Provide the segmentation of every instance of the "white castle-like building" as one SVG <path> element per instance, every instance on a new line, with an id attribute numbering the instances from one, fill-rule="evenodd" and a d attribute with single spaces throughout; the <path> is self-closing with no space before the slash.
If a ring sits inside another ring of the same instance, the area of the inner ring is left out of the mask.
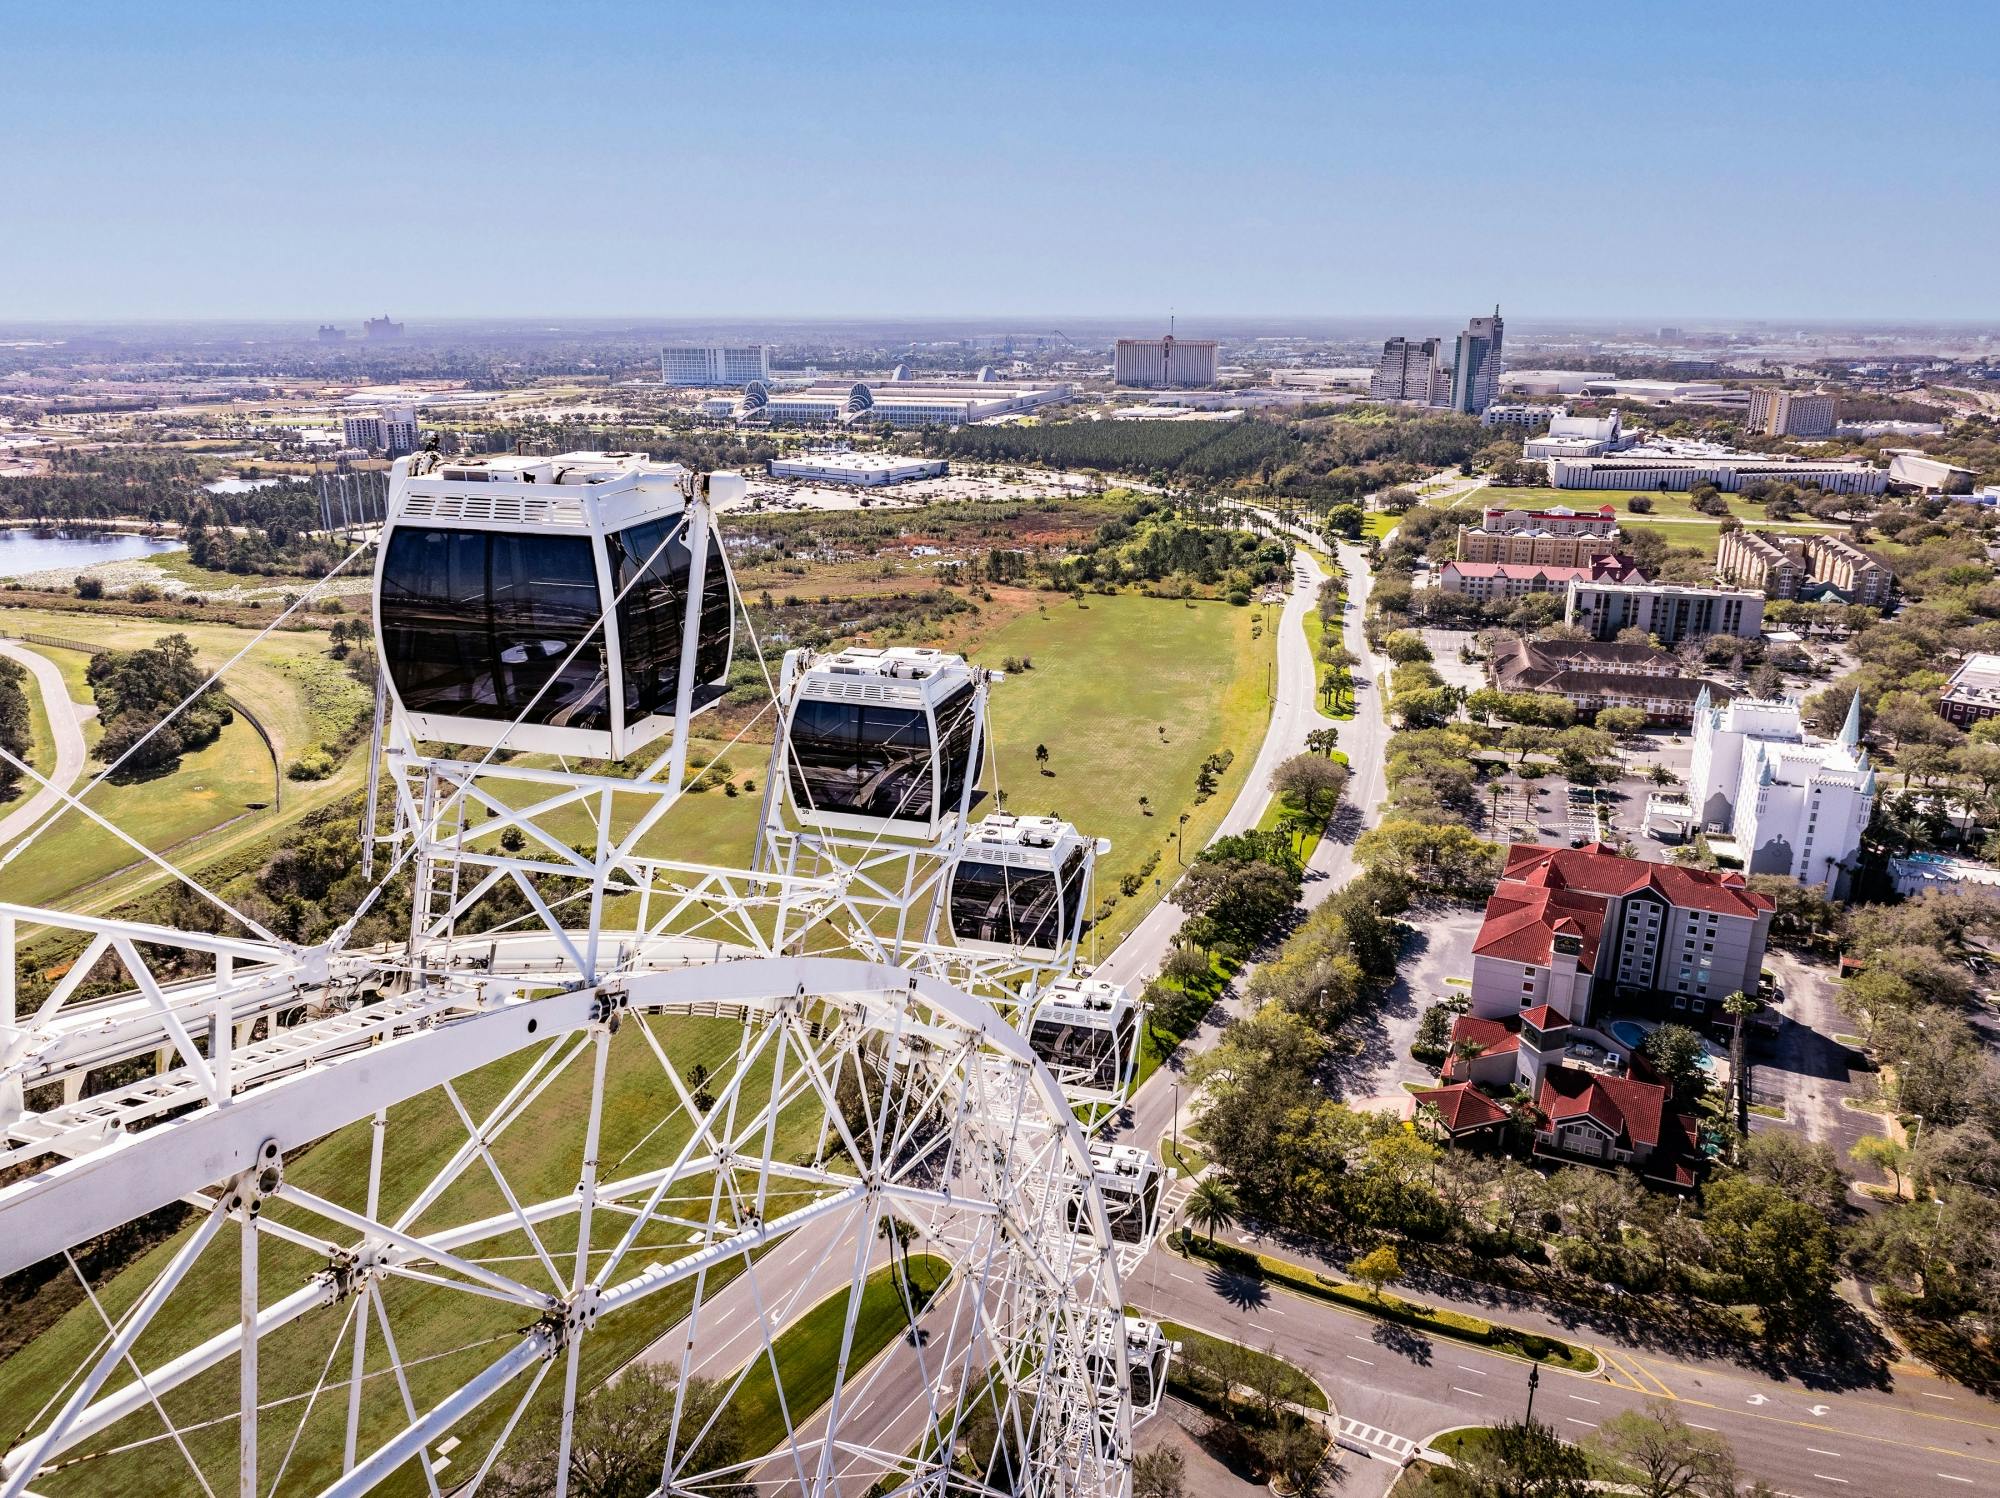
<path id="1" fill-rule="evenodd" d="M 1717 708 L 1705 689 L 1695 700 L 1689 794 L 1695 823 L 1709 833 L 1710 849 L 1739 858 L 1747 874 L 1781 874 L 1807 885 L 1824 884 L 1831 898 L 1844 898 L 1874 801 L 1876 777 L 1861 743 L 1858 693 L 1839 736 L 1831 742 L 1807 737 L 1797 703 L 1739 697 Z"/>

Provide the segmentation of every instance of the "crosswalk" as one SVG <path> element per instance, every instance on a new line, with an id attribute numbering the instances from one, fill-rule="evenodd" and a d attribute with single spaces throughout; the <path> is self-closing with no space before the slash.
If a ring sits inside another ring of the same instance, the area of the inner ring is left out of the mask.
<path id="1" fill-rule="evenodd" d="M 1380 1456 L 1399 1464 L 1408 1461 L 1418 1449 L 1417 1443 L 1407 1438 L 1358 1421 L 1350 1417 L 1342 1417 L 1339 1422 L 1338 1439 L 1341 1445 L 1369 1456 Z"/>

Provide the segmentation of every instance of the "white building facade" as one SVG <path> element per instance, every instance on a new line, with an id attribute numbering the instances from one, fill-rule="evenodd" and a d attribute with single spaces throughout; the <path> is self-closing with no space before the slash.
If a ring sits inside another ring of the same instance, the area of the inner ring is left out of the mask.
<path id="1" fill-rule="evenodd" d="M 705 344 L 686 346 L 669 346 L 662 348 L 660 358 L 663 385 L 682 387 L 740 387 L 754 380 L 768 381 L 770 377 L 768 345 L 745 345 Z"/>
<path id="2" fill-rule="evenodd" d="M 1137 388 L 1199 388 L 1215 384 L 1217 369 L 1217 342 L 1213 340 L 1181 339 L 1170 335 L 1160 339 L 1120 339 L 1116 341 L 1114 371 L 1116 385 Z"/>
<path id="3" fill-rule="evenodd" d="M 384 405 L 342 415 L 343 436 L 346 446 L 399 456 L 415 452 L 418 444 L 418 424 L 414 407 L 409 405 Z"/>
<path id="4" fill-rule="evenodd" d="M 1699 825 L 1710 834 L 1711 850 L 1737 857 L 1748 874 L 1778 874 L 1806 885 L 1825 885 L 1831 898 L 1845 897 L 1874 802 L 1876 781 L 1861 741 L 1858 694 L 1840 736 L 1831 742 L 1812 739 L 1805 733 L 1797 704 L 1740 697 L 1717 708 L 1705 692 L 1696 701 L 1689 793 Z"/>

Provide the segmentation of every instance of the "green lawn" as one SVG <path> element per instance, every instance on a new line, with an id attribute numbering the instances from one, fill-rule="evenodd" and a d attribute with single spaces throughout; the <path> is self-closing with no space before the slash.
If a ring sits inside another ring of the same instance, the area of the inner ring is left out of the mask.
<path id="1" fill-rule="evenodd" d="M 1274 658 L 1275 632 L 1252 639 L 1253 609 L 1120 595 L 1088 597 L 1085 607 L 1051 600 L 1045 611 L 1021 615 L 980 641 L 973 655 L 982 664 L 997 668 L 1007 656 L 1031 659 L 1034 668 L 999 685 L 992 695 L 995 751 L 989 761 L 989 785 L 996 770 L 1010 811 L 1067 816 L 1087 833 L 1112 839 L 1112 851 L 1097 865 L 1096 899 L 1116 902 L 1087 938 L 1087 958 L 1110 951 L 1155 903 L 1154 878 L 1169 886 L 1177 873 L 1176 836 L 1189 857 L 1210 838 L 1246 778 L 1271 709 L 1265 695 L 1267 667 Z M 1197 774 L 1204 759 L 1225 746 L 1235 755 L 1207 801 L 1195 805 Z M 1119 883 L 1128 874 L 1145 880 L 1134 896 L 1122 896 Z M 1039 743 L 1049 747 L 1048 775 L 1039 773 L 1033 751 Z"/>
<path id="2" fill-rule="evenodd" d="M 1719 518 L 1695 510 L 1691 493 L 1684 491 L 1660 492 L 1642 489 L 1565 489 L 1542 486 L 1517 487 L 1490 487 L 1482 492 L 1488 497 L 1487 506 L 1513 510 L 1564 507 L 1579 511 L 1593 511 L 1610 504 L 1623 522 L 1629 516 L 1633 521 L 1690 519 L 1714 524 Z M 1748 525 L 1762 526 L 1767 523 L 1765 506 L 1752 503 L 1733 493 L 1723 493 L 1732 514 Z M 1644 516 L 1631 511 L 1627 501 L 1636 493 L 1651 501 L 1653 509 Z M 1819 524 L 1817 528 L 1837 530 L 1841 527 Z"/>
<path id="3" fill-rule="evenodd" d="M 53 773 L 57 760 L 56 746 L 47 707 L 42 694 L 39 677 L 22 665 L 21 687 L 28 703 L 30 741 L 24 759 L 37 773 L 47 776 Z M 14 803 L 30 798 L 39 792 L 39 786 L 22 776 L 11 800 L 0 804 L 0 811 L 5 811 Z"/>
<path id="4" fill-rule="evenodd" d="M 850 1293 L 844 1290 L 826 1298 L 787 1327 L 772 1344 L 779 1377 L 774 1382 L 770 1358 L 760 1355 L 731 1402 L 741 1421 L 745 1454 L 770 1452 L 786 1440 L 785 1414 L 789 1413 L 793 1430 L 801 1426 L 832 1398 Z M 849 1388 L 870 1362 L 908 1328 L 911 1309 L 919 1313 L 951 1275 L 951 1264 L 935 1255 L 915 1254 L 909 1259 L 910 1302 L 907 1306 L 900 1270 L 890 1265 L 872 1272 L 865 1282 L 848 1363 Z M 782 1409 L 778 1395 L 781 1384 L 785 1398 Z"/>
<path id="5" fill-rule="evenodd" d="M 697 1062 L 710 1067 L 713 1088 L 727 1085 L 742 1031 L 733 1021 L 629 1017 L 611 1044 L 600 1156 L 606 1170 L 627 1175 L 666 1165 L 686 1136 L 685 1121 L 663 1101 L 664 1079 L 637 1026 L 648 1024 L 683 1075 Z M 413 1395 L 420 1409 L 497 1355 L 520 1330 L 526 1314 L 517 1306 L 392 1278 L 382 1288 Z M 587 1052 L 552 1082 L 532 1117 L 494 1142 L 494 1154 L 523 1201 L 561 1197 L 576 1186 L 591 1068 Z M 45 1400 L 98 1341 L 102 1327 L 87 1302 L 56 1318 L 50 1328 L 0 1367 L 0 1443 L 13 1444 Z M 175 1355 L 237 1317 L 237 1230 L 225 1226 L 137 1346 L 143 1366 Z M 465 1136 L 445 1096 L 433 1091 L 392 1109 L 385 1137 L 381 1211 L 392 1221 Z M 166 1397 L 213 1486 L 233 1486 L 237 1371 L 232 1358 Z M 266 1402 L 309 1391 L 317 1382 L 354 1301 L 315 1310 L 263 1344 L 261 1369 Z M 659 1293 L 626 1313 L 604 1318 L 583 1344 L 583 1387 L 595 1387 L 683 1318 L 692 1299 L 692 1284 Z M 171 1445 L 162 1443 L 71 1467 L 36 1490 L 53 1494 L 152 1494 L 162 1491 L 162 1474 L 184 1481 L 184 1467 Z M 371 1131 L 366 1121 L 346 1127 L 286 1161 L 287 1178 L 345 1205 L 360 1206 Z M 285 1490 L 317 1490 L 338 1473 L 346 1394 L 335 1388 L 313 1408 L 285 1478 Z M 387 1437 L 404 1419 L 378 1327 L 371 1329 L 362 1421 L 363 1449 Z M 508 1210 L 490 1176 L 476 1165 L 415 1222 L 418 1230 Z M 262 1284 L 267 1305 L 303 1283 L 324 1262 L 267 1235 L 263 1240 Z M 535 1054 L 524 1051 L 457 1080 L 459 1095 L 475 1119 L 489 1113 Z M 114 1318 L 132 1304 L 186 1236 L 184 1230 L 96 1289 Z M 517 1231 L 478 1244 L 481 1259 L 533 1286 L 549 1283 L 525 1237 Z M 260 1453 L 263 1489 L 269 1489 L 304 1406 L 296 1402 L 269 1414 Z M 686 1232 L 659 1224 L 644 1233 L 619 1275 L 687 1253 Z M 813 1149 L 818 1114 L 803 1106 L 784 1118 L 773 1153 L 786 1159 Z M 482 1455 L 512 1404 L 503 1395 L 460 1426 L 465 1453 Z M 159 1433 L 150 1408 L 103 1433 L 89 1448 L 100 1451 Z M 543 1225 L 541 1239 L 565 1271 L 575 1247 L 573 1218 Z M 595 1253 L 616 1242 L 626 1219 L 599 1219 Z M 744 1267 L 740 1258 L 710 1270 L 706 1288 L 711 1295 Z M 773 1183 L 772 1215 L 804 1204 Z M 321 1230 L 318 1222 L 277 1204 L 270 1215 Z M 390 1490 L 422 1491 L 408 1468 Z M 753 1095 L 769 1073 L 760 1065 L 747 1084 Z M 537 1399 L 554 1398 L 561 1380 L 549 1379 Z M 705 1198 L 708 1187 L 697 1179 L 685 1189 Z M 345 1379 L 345 1350 L 330 1383 Z"/>
<path id="6" fill-rule="evenodd" d="M 84 804 L 157 853 L 232 823 L 250 831 L 280 826 L 273 756 L 240 713 L 211 745 L 183 757 L 177 770 L 161 776 L 108 781 L 90 793 Z M 372 695 L 327 654 L 327 638 L 322 631 L 281 631 L 257 643 L 223 681 L 233 695 L 249 706 L 272 737 L 282 767 L 365 731 Z M 133 886 L 160 877 L 148 865 L 102 888 L 91 887 L 139 861 L 139 855 L 115 836 L 72 810 L 8 870 L 10 896 L 23 902 L 102 909 L 102 895 L 128 896 Z M 0 610 L 0 632 L 38 634 L 123 648 L 145 647 L 167 633 L 187 633 L 204 667 L 218 667 L 254 637 L 254 631 L 225 625 L 166 625 L 157 621 L 34 610 Z M 338 775 L 319 783 L 286 781 L 282 798 L 286 817 L 320 804 L 360 783 L 360 759 L 350 750 Z M 88 706 L 94 699 L 87 679 L 88 655 L 79 650 L 37 645 L 29 647 L 59 666 L 72 699 Z M 94 748 L 102 732 L 94 719 L 85 723 L 85 742 Z M 93 758 L 78 789 L 104 767 Z"/>
<path id="7" fill-rule="evenodd" d="M 1362 541 L 1380 540 L 1398 525 L 1401 516 L 1387 512 L 1370 511 L 1364 515 L 1362 529 Z"/>

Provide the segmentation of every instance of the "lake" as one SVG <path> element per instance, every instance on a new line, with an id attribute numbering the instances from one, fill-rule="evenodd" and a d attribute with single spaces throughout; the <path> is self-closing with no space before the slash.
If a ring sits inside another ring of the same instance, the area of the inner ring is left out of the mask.
<path id="1" fill-rule="evenodd" d="M 101 563 L 144 557 L 181 549 L 183 542 L 135 534 L 92 531 L 60 532 L 18 527 L 0 527 L 0 578 L 19 577 L 49 569 L 68 568 L 80 570 Z"/>

